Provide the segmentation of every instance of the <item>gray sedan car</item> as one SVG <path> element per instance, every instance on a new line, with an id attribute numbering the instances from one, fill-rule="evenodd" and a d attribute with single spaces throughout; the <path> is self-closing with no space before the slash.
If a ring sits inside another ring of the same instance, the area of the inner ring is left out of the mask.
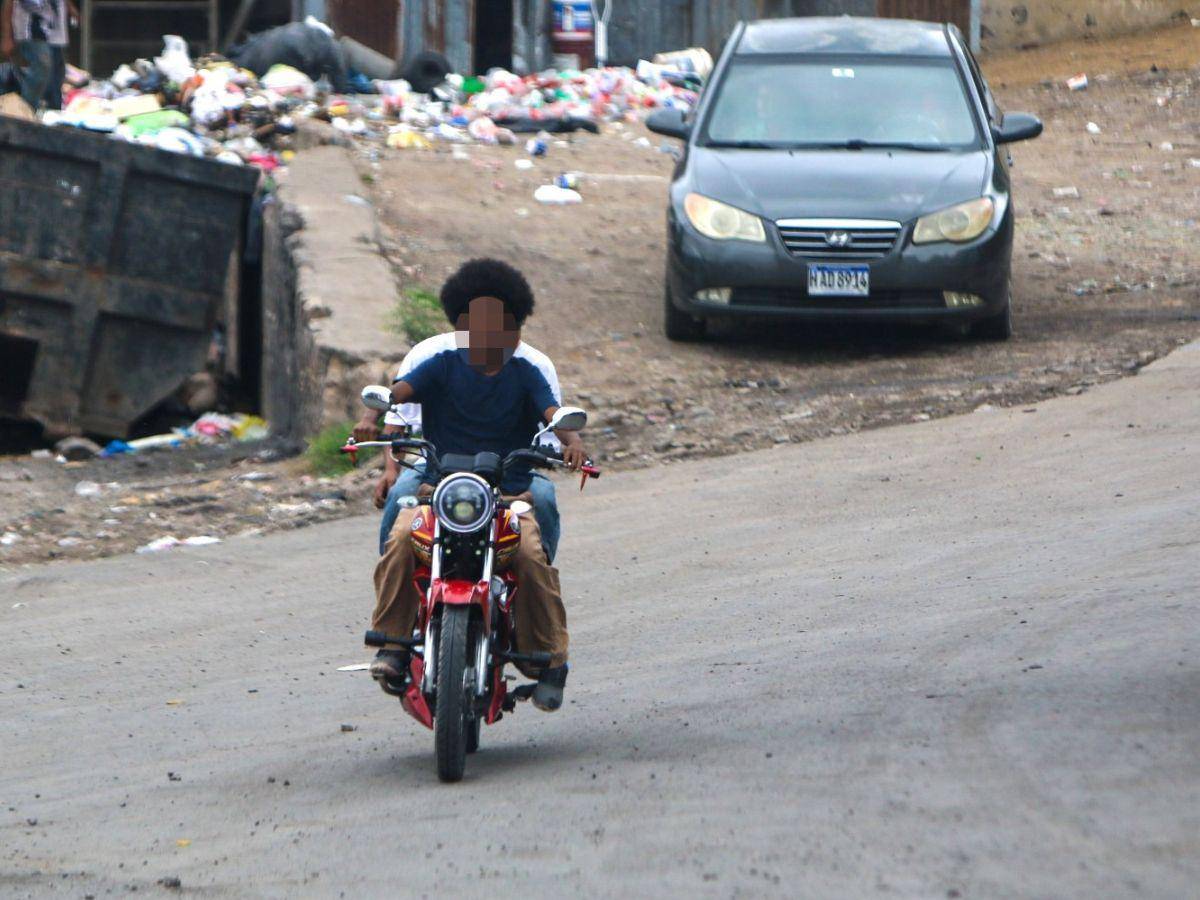
<path id="1" fill-rule="evenodd" d="M 737 315 L 959 322 L 979 338 L 1006 339 L 1012 333 L 1010 276 L 1014 216 L 1005 144 L 1039 136 L 1042 122 L 1030 115 L 1000 111 L 970 51 L 955 26 L 910 21 L 841 17 L 770 20 L 739 25 L 733 32 L 693 115 L 663 109 L 648 120 L 650 129 L 686 142 L 670 190 L 665 312 L 667 337 L 682 341 L 704 336 L 706 318 Z"/>

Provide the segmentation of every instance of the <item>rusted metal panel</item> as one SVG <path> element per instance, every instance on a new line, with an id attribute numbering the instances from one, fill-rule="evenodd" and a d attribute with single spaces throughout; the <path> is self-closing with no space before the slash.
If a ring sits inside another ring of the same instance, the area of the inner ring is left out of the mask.
<path id="1" fill-rule="evenodd" d="M 176 390 L 186 377 L 203 369 L 218 310 L 225 298 L 230 258 L 243 233 L 249 201 L 257 186 L 257 171 L 120 142 L 82 132 L 0 118 L 0 383 L 0 404 L 3 414 L 40 421 L 52 431 L 88 431 L 122 437 L 134 421 Z M 17 349 L 17 363 L 9 365 L 9 347 Z"/>
<path id="2" fill-rule="evenodd" d="M 392 59 L 397 57 L 399 49 L 398 44 L 401 0 L 326 0 L 326 12 L 328 24 L 339 34 L 347 36 Z"/>
<path id="3" fill-rule="evenodd" d="M 937 22 L 949 22 L 957 25 L 965 35 L 971 34 L 971 0 L 877 0 L 877 13 L 880 17 L 910 19 Z"/>

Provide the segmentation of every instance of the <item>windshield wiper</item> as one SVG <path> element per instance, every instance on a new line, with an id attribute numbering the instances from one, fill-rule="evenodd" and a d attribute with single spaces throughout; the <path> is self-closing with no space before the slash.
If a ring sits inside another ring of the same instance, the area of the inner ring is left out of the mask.
<path id="1" fill-rule="evenodd" d="M 704 145 L 708 148 L 723 149 L 778 149 L 781 145 L 759 140 L 738 140 L 734 141 L 710 141 Z"/>
<path id="2" fill-rule="evenodd" d="M 844 142 L 819 145 L 824 148 L 857 150 L 868 149 L 899 149 L 923 152 L 948 152 L 949 148 L 940 145 L 920 144 L 905 142 L 876 142 L 859 139 L 852 139 Z"/>

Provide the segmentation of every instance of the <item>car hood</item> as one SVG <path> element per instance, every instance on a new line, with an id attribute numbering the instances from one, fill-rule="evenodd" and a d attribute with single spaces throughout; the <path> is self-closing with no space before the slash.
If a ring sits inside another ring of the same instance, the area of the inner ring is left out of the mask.
<path id="1" fill-rule="evenodd" d="M 990 156 L 984 151 L 956 153 L 925 153 L 914 151 L 813 151 L 711 150 L 699 147 L 692 149 L 690 189 L 773 220 L 801 217 L 842 217 L 888 219 L 904 222 L 926 213 L 981 196 L 989 175 Z"/>

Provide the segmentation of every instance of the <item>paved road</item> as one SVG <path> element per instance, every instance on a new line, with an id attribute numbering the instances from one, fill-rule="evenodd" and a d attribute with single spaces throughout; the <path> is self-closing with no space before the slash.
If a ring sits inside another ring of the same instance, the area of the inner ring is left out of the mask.
<path id="1" fill-rule="evenodd" d="M 1200 347 L 1190 347 L 1134 378 L 1029 410 L 1001 410 L 603 480 L 582 496 L 564 491 L 567 531 L 562 555 L 575 643 L 569 707 L 552 717 L 527 708 L 490 730 L 462 785 L 436 783 L 430 739 L 362 676 L 335 670 L 364 656 L 357 643 L 368 610 L 373 521 L 361 519 L 203 549 L 25 571 L 1 580 L 0 735 L 0 895 L 72 896 L 162 892 L 157 879 L 175 875 L 193 896 L 836 896 L 995 897 L 1194 896 L 1200 878 L 1200 669 L 1196 591 L 1200 556 Z"/>

